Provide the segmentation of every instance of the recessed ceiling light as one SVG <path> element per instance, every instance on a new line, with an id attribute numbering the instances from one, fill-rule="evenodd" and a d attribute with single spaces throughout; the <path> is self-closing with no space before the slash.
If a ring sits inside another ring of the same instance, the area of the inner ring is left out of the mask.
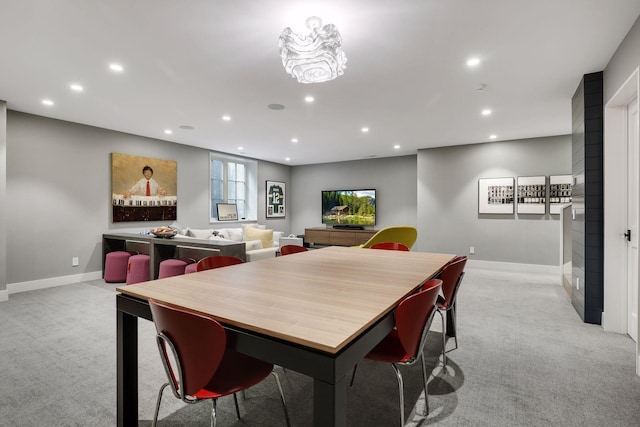
<path id="1" fill-rule="evenodd" d="M 369 131 L 369 128 L 367 127 L 362 127 L 361 130 L 361 132 L 366 133 L 370 132 Z"/>
<path id="2" fill-rule="evenodd" d="M 286 157 L 285 160 L 286 162 L 287 160 L 287 162 L 291 160 L 290 157 Z"/>
<path id="3" fill-rule="evenodd" d="M 485 109 L 480 113 L 484 116 L 487 116 L 492 114 L 492 110 L 490 109 Z"/>
<path id="4" fill-rule="evenodd" d="M 480 64 L 480 59 L 476 57 L 472 57 L 467 60 L 466 65 L 470 67 L 474 67 Z"/>
<path id="5" fill-rule="evenodd" d="M 400 149 L 400 145 L 399 144 L 395 144 L 393 148 L 397 150 Z"/>
<path id="6" fill-rule="evenodd" d="M 244 149 L 243 146 L 238 146 L 238 150 L 242 151 Z"/>
<path id="7" fill-rule="evenodd" d="M 171 134 L 173 133 L 172 130 L 168 129 L 167 129 L 163 132 L 166 134 Z"/>
<path id="8" fill-rule="evenodd" d="M 82 92 L 84 89 L 82 85 L 78 84 L 70 84 L 70 89 L 76 92 Z"/>
<path id="9" fill-rule="evenodd" d="M 52 100 L 48 99 L 44 99 L 40 102 L 44 105 L 49 106 L 53 106 L 54 104 L 54 102 Z"/>
<path id="10" fill-rule="evenodd" d="M 292 137 L 291 142 L 295 144 L 296 142 L 297 144 L 299 140 L 298 139 L 298 138 L 293 138 Z"/>
<path id="11" fill-rule="evenodd" d="M 306 101 L 304 102 L 311 103 L 314 101 L 314 97 L 312 96 L 307 96 L 303 99 Z"/>
<path id="12" fill-rule="evenodd" d="M 491 139 L 496 139 L 497 137 L 497 135 L 493 134 L 488 137 Z"/>
<path id="13" fill-rule="evenodd" d="M 113 63 L 109 65 L 110 70 L 114 71 L 115 72 L 123 72 L 124 69 L 122 65 L 115 63 Z"/>
<path id="14" fill-rule="evenodd" d="M 222 118 L 223 121 L 227 121 L 227 122 L 231 120 L 231 117 L 227 115 L 223 115 Z"/>

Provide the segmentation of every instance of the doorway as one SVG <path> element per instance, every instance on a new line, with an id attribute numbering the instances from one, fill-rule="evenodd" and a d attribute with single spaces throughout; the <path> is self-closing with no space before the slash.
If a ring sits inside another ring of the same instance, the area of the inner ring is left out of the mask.
<path id="1" fill-rule="evenodd" d="M 637 342 L 638 324 L 638 265 L 640 260 L 638 246 L 639 215 L 640 183 L 639 167 L 640 159 L 638 136 L 638 99 L 636 98 L 627 107 L 627 179 L 627 231 L 625 235 L 627 242 L 627 332 L 633 340 Z"/>
<path id="2" fill-rule="evenodd" d="M 638 249 L 638 238 L 640 215 L 640 150 L 638 140 L 638 119 L 637 106 L 640 90 L 640 69 L 637 67 L 605 105 L 604 147 L 604 309 L 601 326 L 606 330 L 633 336 L 636 341 L 636 374 L 640 376 L 640 344 L 637 339 L 640 320 L 638 314 L 638 282 L 640 249 Z M 634 172 L 627 173 L 627 169 Z"/>

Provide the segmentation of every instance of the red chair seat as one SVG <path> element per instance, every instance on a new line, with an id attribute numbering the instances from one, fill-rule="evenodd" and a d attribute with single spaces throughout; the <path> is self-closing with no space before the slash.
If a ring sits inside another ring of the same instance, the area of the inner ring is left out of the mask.
<path id="1" fill-rule="evenodd" d="M 398 363 L 405 362 L 411 358 L 411 356 L 404 349 L 401 343 L 400 338 L 396 329 L 394 329 L 377 345 L 370 352 L 365 358 L 370 360 L 388 363 Z"/>
<path id="2" fill-rule="evenodd" d="M 194 396 L 203 399 L 217 398 L 235 393 L 243 390 L 259 383 L 271 374 L 273 368 L 272 364 L 259 360 L 227 348 L 218 369 L 207 385 L 201 390 L 194 394 Z"/>

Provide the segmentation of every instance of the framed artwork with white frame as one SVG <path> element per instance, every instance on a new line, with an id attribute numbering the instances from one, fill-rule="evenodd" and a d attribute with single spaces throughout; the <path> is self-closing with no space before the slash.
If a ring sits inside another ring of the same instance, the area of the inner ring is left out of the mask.
<path id="1" fill-rule="evenodd" d="M 507 177 L 505 178 L 480 178 L 478 182 L 478 214 L 514 214 L 514 177 Z"/>
<path id="2" fill-rule="evenodd" d="M 529 177 L 517 177 L 517 210 L 518 214 L 545 214 L 546 210 L 546 176 L 531 176 Z"/>
<path id="3" fill-rule="evenodd" d="M 551 175 L 549 178 L 549 198 L 550 214 L 560 214 L 562 205 L 567 204 L 572 202 L 572 186 L 573 180 L 572 175 Z"/>

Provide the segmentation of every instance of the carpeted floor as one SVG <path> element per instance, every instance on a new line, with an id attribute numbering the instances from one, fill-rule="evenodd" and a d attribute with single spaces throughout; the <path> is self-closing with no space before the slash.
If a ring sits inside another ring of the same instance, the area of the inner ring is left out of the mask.
<path id="1" fill-rule="evenodd" d="M 634 356 L 635 343 L 627 336 L 605 332 L 598 326 L 583 324 L 573 309 L 557 276 L 496 272 L 468 267 L 458 300 L 459 349 L 449 353 L 448 371 L 443 373 L 438 361 L 440 321 L 437 315 L 428 341 L 429 397 L 431 412 L 428 418 L 422 418 L 421 381 L 419 364 L 404 369 L 408 426 L 640 426 L 640 378 L 635 375 Z M 0 426 L 115 426 L 115 286 L 101 280 L 11 295 L 9 301 L 0 303 Z M 348 392 L 348 426 L 397 426 L 399 418 L 397 384 L 390 366 L 364 361 L 359 366 L 355 384 Z M 274 381 L 270 378 L 239 398 L 243 420 L 237 421 L 232 398 L 221 399 L 218 406 L 218 426 L 284 426 L 284 418 Z M 140 367 L 139 408 L 140 426 L 149 426 L 154 409 L 156 393 L 164 378 L 155 343 L 153 324 L 140 320 L 139 325 Z M 293 426 L 311 426 L 312 380 L 292 371 L 279 369 Z M 160 426 L 208 426 L 209 404 L 185 405 L 166 390 L 162 405 Z"/>

